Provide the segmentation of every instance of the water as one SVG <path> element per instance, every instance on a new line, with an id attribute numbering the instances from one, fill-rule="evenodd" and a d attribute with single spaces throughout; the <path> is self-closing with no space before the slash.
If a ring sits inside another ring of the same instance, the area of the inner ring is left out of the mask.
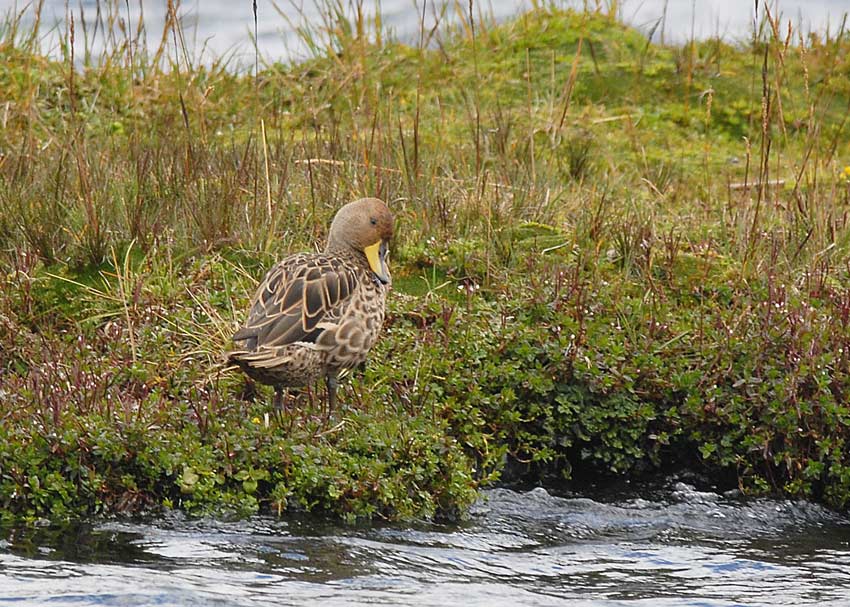
<path id="1" fill-rule="evenodd" d="M 654 40 L 683 41 L 693 34 L 697 37 L 719 36 L 731 41 L 748 38 L 752 28 L 755 0 L 621 0 L 620 18 L 648 33 L 654 31 Z M 234 67 L 250 67 L 254 64 L 252 2 L 225 0 L 182 0 L 179 12 L 191 54 L 207 58 L 227 56 Z M 166 0 L 44 0 L 44 24 L 57 27 L 44 35 L 44 46 L 55 53 L 58 44 L 67 34 L 66 1 L 75 17 L 77 35 L 76 56 L 81 57 L 84 45 L 80 23 L 82 13 L 91 33 L 98 4 L 118 6 L 119 14 L 133 24 L 138 23 L 140 12 L 144 13 L 149 45 L 154 48 L 159 42 L 167 8 Z M 304 58 L 308 53 L 293 29 L 303 23 L 322 24 L 314 0 L 258 0 L 258 50 L 264 61 Z M 780 14 L 804 31 L 830 29 L 836 32 L 843 16 L 850 8 L 846 0 L 769 0 L 775 14 Z M 381 6 L 383 26 L 390 34 L 403 41 L 412 42 L 417 39 L 423 0 L 361 0 L 366 15 L 374 15 L 377 5 Z M 480 12 L 497 20 L 507 19 L 532 6 L 532 0 L 475 0 L 476 13 Z M 0 12 L 23 10 L 27 21 L 31 21 L 33 0 L 0 0 Z M 439 7 L 448 3 L 454 7 L 455 0 L 427 0 L 425 13 L 427 28 L 432 26 Z M 555 5 L 576 8 L 596 5 L 596 0 L 562 0 Z M 102 35 L 90 44 L 96 51 L 103 48 Z M 461 7 L 468 7 L 468 0 L 457 0 Z M 654 27 L 665 14 L 663 26 Z M 343 0 L 343 5 L 350 5 L 353 0 Z M 454 9 L 448 11 L 449 18 L 454 15 Z M 604 7 L 609 0 L 600 2 Z M 765 0 L 758 2 L 763 8 Z"/>
<path id="2" fill-rule="evenodd" d="M 594 497 L 556 497 L 541 489 L 520 493 L 501 488 L 486 492 L 468 522 L 454 526 L 439 525 L 346 527 L 311 521 L 258 517 L 242 522 L 189 519 L 179 516 L 142 523 L 119 521 L 95 522 L 64 529 L 42 528 L 4 532 L 0 541 L 0 605 L 218 605 L 222 606 L 325 605 L 493 606 L 671 606 L 850 605 L 850 520 L 811 504 L 768 500 L 745 501 L 672 482 L 645 496 L 623 489 Z"/>

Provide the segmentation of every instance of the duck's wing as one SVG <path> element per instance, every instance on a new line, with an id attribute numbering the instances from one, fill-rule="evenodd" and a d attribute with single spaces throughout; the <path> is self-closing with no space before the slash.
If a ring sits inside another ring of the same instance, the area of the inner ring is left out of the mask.
<path id="1" fill-rule="evenodd" d="M 234 336 L 234 341 L 248 351 L 256 351 L 260 348 L 274 348 L 298 342 L 315 344 L 324 331 L 336 328 L 335 324 L 356 286 L 356 271 L 337 259 L 319 254 L 301 254 L 286 258 L 269 271 L 255 294 L 246 323 Z"/>

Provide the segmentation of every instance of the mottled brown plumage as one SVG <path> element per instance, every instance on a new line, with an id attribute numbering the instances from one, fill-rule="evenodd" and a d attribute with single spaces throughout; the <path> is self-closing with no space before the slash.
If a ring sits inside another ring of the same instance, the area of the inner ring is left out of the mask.
<path id="1" fill-rule="evenodd" d="M 333 408 L 338 375 L 361 364 L 378 338 L 383 321 L 386 296 L 390 286 L 390 276 L 386 265 L 389 242 L 393 233 L 393 217 L 386 205 L 378 199 L 368 198 L 355 201 L 341 208 L 332 222 L 325 252 L 317 254 L 301 253 L 287 257 L 269 270 L 253 298 L 247 320 L 232 338 L 238 348 L 228 354 L 228 359 L 255 380 L 275 387 L 275 405 L 281 407 L 281 390 L 286 387 L 305 386 L 325 377 L 328 387 L 329 409 Z"/>

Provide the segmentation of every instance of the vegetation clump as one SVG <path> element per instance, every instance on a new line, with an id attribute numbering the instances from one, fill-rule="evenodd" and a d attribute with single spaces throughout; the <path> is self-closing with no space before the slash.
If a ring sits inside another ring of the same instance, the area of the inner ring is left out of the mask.
<path id="1" fill-rule="evenodd" d="M 304 32 L 314 57 L 241 75 L 224 61 L 194 65 L 169 30 L 159 50 L 147 50 L 129 35 L 96 57 L 48 59 L 38 46 L 38 21 L 29 32 L 12 16 L 0 28 L 0 261 L 0 511 L 4 518 L 29 520 L 169 507 L 195 512 L 316 511 L 351 519 L 458 516 L 473 502 L 478 488 L 508 477 L 533 482 L 688 467 L 752 493 L 776 492 L 845 508 L 850 504 L 850 166 L 846 119 L 850 105 L 850 40 L 846 33 L 801 35 L 768 13 L 749 42 L 732 45 L 716 39 L 661 46 L 607 14 L 538 8 L 500 25 L 469 19 L 425 33 L 416 47 L 388 41 L 361 17 L 351 22 L 329 11 L 326 28 Z M 326 420 L 320 393 L 303 394 L 297 407 L 275 415 L 269 393 L 224 368 L 221 358 L 263 270 L 285 253 L 315 247 L 337 207 L 363 195 L 389 200 L 398 220 L 387 331 L 366 369 L 341 389 L 342 409 Z"/>

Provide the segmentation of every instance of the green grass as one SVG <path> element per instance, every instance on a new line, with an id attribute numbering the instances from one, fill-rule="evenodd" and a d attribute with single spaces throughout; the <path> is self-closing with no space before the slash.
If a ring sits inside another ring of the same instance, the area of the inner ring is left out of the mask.
<path id="1" fill-rule="evenodd" d="M 496 482 L 502 473 L 534 482 L 690 466 L 719 482 L 732 478 L 744 489 L 817 499 L 841 509 L 850 504 L 850 458 L 847 453 L 850 382 L 850 229 L 850 154 L 846 121 L 850 99 L 847 35 L 777 38 L 768 22 L 747 46 L 709 40 L 662 48 L 603 13 L 536 9 L 500 25 L 468 20 L 437 30 L 427 48 L 405 46 L 375 34 L 374 20 L 336 21 L 329 3 L 330 32 L 304 31 L 314 42 L 314 56 L 303 63 L 264 65 L 257 76 L 235 74 L 225 62 L 189 65 L 168 30 L 163 48 L 130 52 L 120 44 L 97 58 L 48 59 L 12 16 L 0 28 L 0 268 L 0 501 L 5 517 L 30 519 L 162 507 L 225 512 L 312 510 L 343 517 L 412 518 L 463 514 L 481 485 Z M 353 198 L 376 195 L 388 201 L 398 216 L 393 255 L 394 290 L 386 332 L 366 370 L 342 391 L 345 407 L 323 425 L 320 393 L 280 416 L 270 415 L 267 391 L 252 399 L 243 377 L 222 367 L 221 358 L 264 269 L 286 253 L 320 246 L 335 209 Z"/>

